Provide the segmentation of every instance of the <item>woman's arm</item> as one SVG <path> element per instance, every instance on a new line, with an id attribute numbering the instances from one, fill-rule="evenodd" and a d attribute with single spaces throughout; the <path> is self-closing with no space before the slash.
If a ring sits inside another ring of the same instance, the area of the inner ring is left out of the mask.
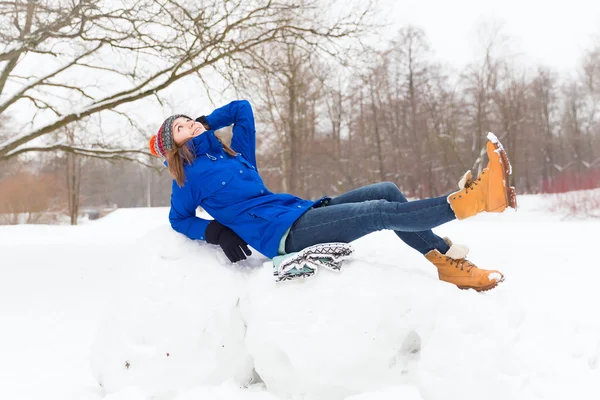
<path id="1" fill-rule="evenodd" d="M 174 185 L 173 192 L 171 198 L 171 207 L 169 215 L 170 222 L 173 229 L 193 240 L 203 240 L 211 244 L 219 245 L 228 258 L 233 263 L 246 259 L 246 257 L 252 254 L 247 243 L 232 230 L 216 220 L 206 220 L 195 216 L 196 205 L 189 191 Z"/>
<path id="2" fill-rule="evenodd" d="M 255 124 L 253 112 L 251 105 L 247 100 L 237 100 L 215 110 L 209 115 L 205 119 L 211 130 L 216 130 L 234 124 L 231 146 L 234 150 L 240 152 L 256 169 L 255 142 Z"/>
<path id="3" fill-rule="evenodd" d="M 174 230 L 185 235 L 192 240 L 206 240 L 205 235 L 206 229 L 211 220 L 207 220 L 197 217 L 195 214 L 197 206 L 195 201 L 193 201 L 191 194 L 186 187 L 180 188 L 174 183 L 171 198 L 171 206 L 169 214 L 169 220 L 171 225 Z"/>
<path id="4" fill-rule="evenodd" d="M 185 235 L 192 240 L 205 240 L 205 234 L 206 228 L 211 221 L 200 218 L 193 215 L 182 215 L 177 212 L 177 210 L 171 207 L 169 218 L 172 228 L 176 231 Z"/>

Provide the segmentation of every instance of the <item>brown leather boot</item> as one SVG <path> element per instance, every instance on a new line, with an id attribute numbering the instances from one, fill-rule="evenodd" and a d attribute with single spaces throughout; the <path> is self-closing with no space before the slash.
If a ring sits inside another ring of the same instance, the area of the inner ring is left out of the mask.
<path id="1" fill-rule="evenodd" d="M 454 258 L 449 255 L 459 253 L 454 248 L 454 244 L 446 254 L 442 254 L 437 250 L 431 250 L 425 256 L 428 260 L 436 266 L 438 270 L 438 275 L 440 280 L 451 283 L 462 289 L 473 289 L 477 291 L 484 291 L 492 289 L 504 280 L 504 276 L 498 271 L 480 269 L 465 258 Z"/>
<path id="2" fill-rule="evenodd" d="M 489 133 L 486 147 L 489 161 L 487 166 L 476 179 L 471 179 L 471 172 L 467 171 L 458 184 L 460 190 L 449 195 L 447 199 L 456 216 L 460 220 L 473 216 L 483 211 L 492 212 L 502 212 L 508 207 L 516 208 L 516 191 L 509 183 L 509 175 L 513 172 L 506 152 L 501 144 L 493 134 Z"/>

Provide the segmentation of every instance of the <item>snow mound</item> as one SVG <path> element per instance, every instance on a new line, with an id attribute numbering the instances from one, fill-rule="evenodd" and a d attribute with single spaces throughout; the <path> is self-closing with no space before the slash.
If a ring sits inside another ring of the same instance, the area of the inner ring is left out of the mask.
<path id="1" fill-rule="evenodd" d="M 242 291 L 239 278 L 231 268 L 225 268 L 214 256 L 214 249 L 207 245 L 202 246 L 175 233 L 166 225 L 152 231 L 131 249 L 131 258 L 123 261 L 120 288 L 107 312 L 105 320 L 100 327 L 91 351 L 92 369 L 98 381 L 108 393 L 116 392 L 128 387 L 137 387 L 149 396 L 172 396 L 183 390 L 192 388 L 200 384 L 217 385 L 231 378 L 242 385 L 252 377 L 252 362 L 244 342 L 246 328 L 237 305 Z"/>
<path id="2" fill-rule="evenodd" d="M 197 400 L 201 399 L 220 400 L 279 400 L 275 396 L 267 392 L 260 385 L 256 385 L 250 388 L 241 388 L 231 381 L 228 381 L 218 386 L 202 386 L 194 388 L 172 398 L 175 400 Z M 129 387 L 105 396 L 103 400 L 147 400 L 148 396 L 142 390 L 137 387 Z"/>
<path id="3" fill-rule="evenodd" d="M 361 394 L 348 397 L 344 400 L 389 400 L 393 399 L 410 400 L 423 400 L 417 389 L 413 386 L 396 386 L 383 389 L 378 391 Z"/>
<path id="4" fill-rule="evenodd" d="M 515 265 L 511 253 L 498 253 L 488 242 L 480 240 L 471 260 L 485 268 L 500 264 L 508 280 L 491 292 L 462 291 L 438 280 L 435 269 L 424 257 L 400 243 L 392 232 L 378 232 L 352 243 L 356 250 L 339 274 L 322 268 L 315 277 L 299 282 L 274 283 L 270 263 L 259 254 L 232 266 L 218 247 L 188 240 L 165 225 L 152 230 L 130 249 L 131 258 L 121 260 L 123 272 L 118 292 L 92 347 L 92 366 L 96 377 L 109 396 L 185 400 L 193 398 L 276 398 L 318 400 L 397 398 L 441 400 L 454 399 L 563 399 L 579 393 L 584 398 L 598 398 L 600 373 L 600 323 L 583 308 L 578 309 L 561 300 L 548 278 L 527 270 L 526 265 Z M 573 299 L 583 299 L 578 292 L 570 292 Z M 509 227 L 516 237 L 522 230 Z"/>
<path id="5" fill-rule="evenodd" d="M 256 371 L 264 381 L 269 391 L 283 398 L 292 397 L 301 393 L 307 398 L 340 399 L 353 394 L 374 390 L 386 386 L 413 382 L 419 361 L 422 343 L 430 337 L 437 314 L 439 293 L 443 293 L 445 288 L 432 288 L 439 283 L 426 274 L 410 273 L 392 264 L 373 265 L 365 261 L 359 249 L 353 259 L 344 262 L 344 270 L 338 274 L 323 269 L 314 278 L 301 282 L 274 283 L 269 279 L 271 271 L 267 266 L 249 278 L 247 295 L 241 301 L 242 313 L 248 322 L 246 341 L 249 351 L 254 357 Z M 432 295 L 424 295 L 431 289 Z"/>
<path id="6" fill-rule="evenodd" d="M 230 381 L 242 388 L 262 379 L 270 393 L 280 397 L 293 397 L 339 399 L 388 386 L 414 383 L 422 344 L 431 334 L 439 305 L 439 296 L 454 289 L 439 283 L 434 275 L 400 268 L 392 263 L 373 264 L 367 261 L 370 255 L 359 247 L 351 260 L 347 260 L 341 273 L 323 270 L 307 281 L 277 283 L 273 282 L 271 265 L 263 256 L 255 256 L 239 265 L 231 266 L 216 246 L 190 241 L 165 226 L 152 231 L 133 247 L 131 260 L 125 260 L 120 288 L 97 335 L 92 351 L 92 369 L 107 393 L 116 394 L 134 386 L 147 396 L 163 396 L 170 398 L 196 390 L 205 385 L 218 385 Z"/>

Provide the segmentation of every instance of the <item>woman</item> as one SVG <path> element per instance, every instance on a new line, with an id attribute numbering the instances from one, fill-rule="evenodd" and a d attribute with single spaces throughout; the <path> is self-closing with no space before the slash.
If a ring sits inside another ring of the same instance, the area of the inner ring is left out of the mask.
<path id="1" fill-rule="evenodd" d="M 150 152 L 165 159 L 173 179 L 170 219 L 173 229 L 193 239 L 219 245 L 232 263 L 242 260 L 251 254 L 248 244 L 269 258 L 298 253 L 306 259 L 307 253 L 301 251 L 314 245 L 330 243 L 347 243 L 377 230 L 390 229 L 404 242 L 421 253 L 438 268 L 439 278 L 464 289 L 489 290 L 503 280 L 502 273 L 480 269 L 464 258 L 469 250 L 436 235 L 430 229 L 457 218 L 463 219 L 484 211 L 501 213 L 507 206 L 516 207 L 515 191 L 508 184 L 510 165 L 502 146 L 493 136 L 487 145 L 489 164 L 475 180 L 468 171 L 459 182 L 459 190 L 447 196 L 408 202 L 394 183 L 384 182 L 353 190 L 334 198 L 324 197 L 316 201 L 305 200 L 288 194 L 276 194 L 267 189 L 258 173 L 255 154 L 255 126 L 253 113 L 249 101 L 235 101 L 195 120 L 183 115 L 174 115 L 166 119 L 150 141 Z M 349 254 L 349 247 L 333 245 L 331 252 L 318 248 L 326 253 L 319 264 L 339 270 L 339 261 Z M 281 270 L 287 276 L 275 276 L 279 280 L 312 274 L 308 265 L 306 270 L 301 267 Z M 222 142 L 213 131 L 234 124 L 231 146 Z M 196 209 L 199 205 L 215 219 L 207 220 L 196 217 Z"/>

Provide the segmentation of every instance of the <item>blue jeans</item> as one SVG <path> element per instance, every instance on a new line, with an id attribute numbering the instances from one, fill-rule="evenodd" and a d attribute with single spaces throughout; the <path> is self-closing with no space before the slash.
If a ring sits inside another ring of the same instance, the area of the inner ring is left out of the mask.
<path id="1" fill-rule="evenodd" d="M 327 205 L 311 209 L 302 215 L 292 226 L 286 240 L 285 247 L 286 253 L 297 252 L 309 246 L 321 243 L 336 242 L 348 243 L 370 233 L 385 229 L 394 230 L 397 236 L 411 247 L 424 254 L 435 248 L 443 254 L 450 248 L 445 241 L 430 230 L 435 227 L 455 219 L 455 215 L 447 201 L 445 196 L 408 202 L 397 186 L 390 182 L 382 182 L 353 190 L 331 199 Z"/>

